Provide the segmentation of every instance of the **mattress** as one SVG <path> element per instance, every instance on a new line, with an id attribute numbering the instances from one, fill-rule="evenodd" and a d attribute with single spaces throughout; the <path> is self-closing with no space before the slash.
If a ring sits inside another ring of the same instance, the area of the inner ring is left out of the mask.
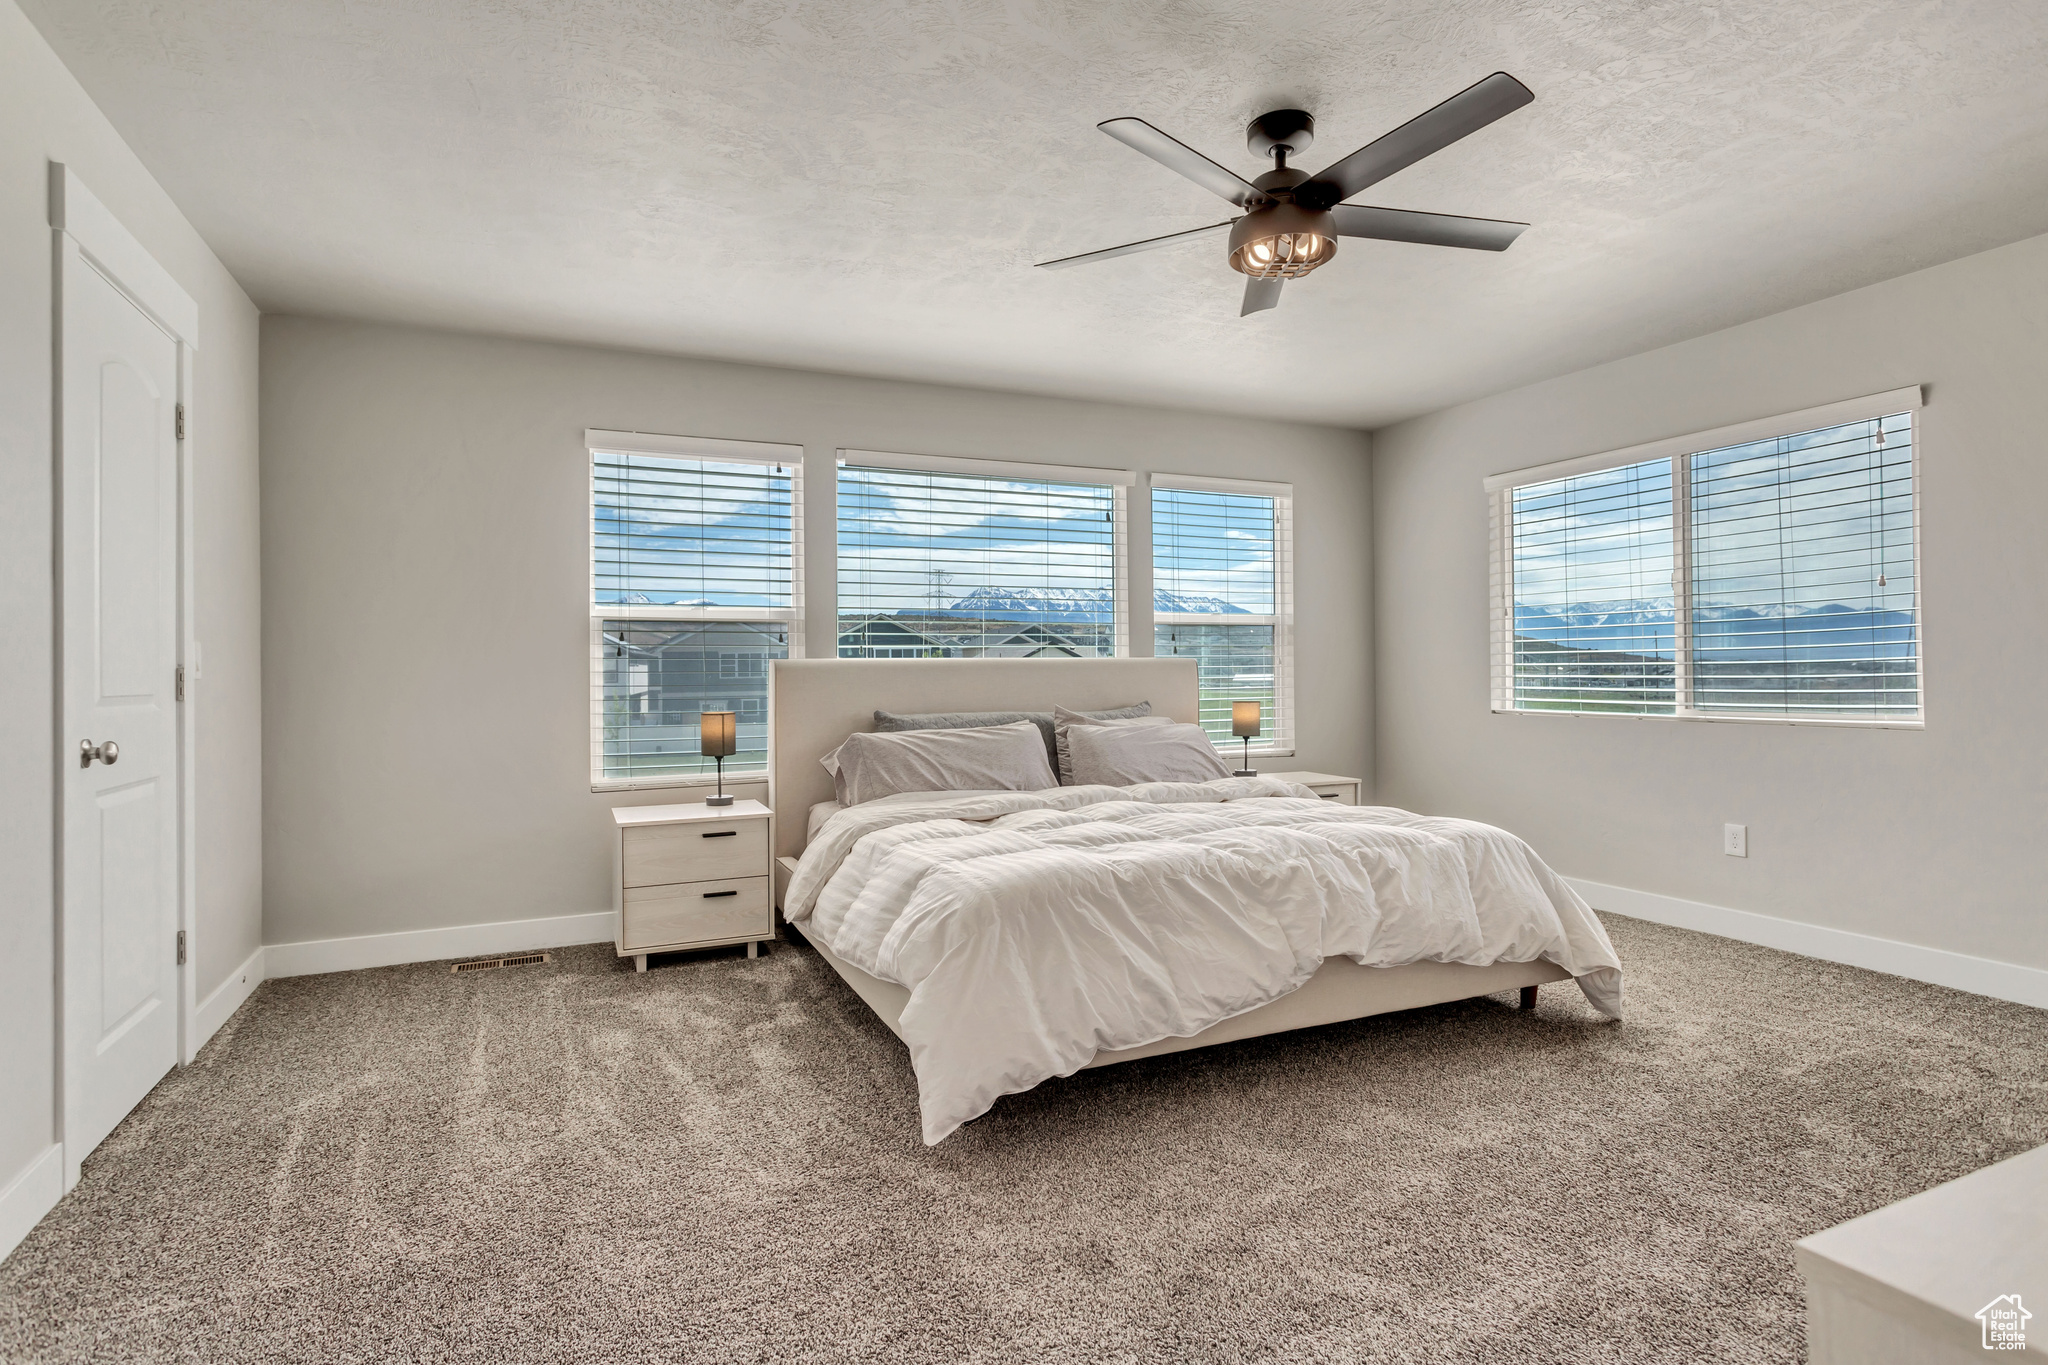
<path id="1" fill-rule="evenodd" d="M 817 803 L 812 806 L 808 816 L 805 841 L 806 847 L 816 839 L 819 831 L 827 820 L 846 807 L 836 800 Z"/>

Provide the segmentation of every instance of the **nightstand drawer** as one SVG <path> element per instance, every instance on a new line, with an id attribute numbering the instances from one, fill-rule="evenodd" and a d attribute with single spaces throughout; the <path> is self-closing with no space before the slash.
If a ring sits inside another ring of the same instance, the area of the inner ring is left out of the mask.
<path id="1" fill-rule="evenodd" d="M 1270 775 L 1296 782 L 1308 788 L 1321 798 L 1337 804 L 1352 806 L 1360 804 L 1361 792 L 1359 779 L 1348 775 L 1308 771 L 1280 771 Z"/>
<path id="2" fill-rule="evenodd" d="M 656 947 L 720 940 L 773 937 L 768 877 L 760 876 L 626 889 L 624 893 L 618 943 L 621 953 L 632 953 Z"/>
<path id="3" fill-rule="evenodd" d="M 625 829 L 623 833 L 623 886 L 630 888 L 748 876 L 761 876 L 767 865 L 768 822 L 759 818 L 711 821 L 703 820 Z"/>

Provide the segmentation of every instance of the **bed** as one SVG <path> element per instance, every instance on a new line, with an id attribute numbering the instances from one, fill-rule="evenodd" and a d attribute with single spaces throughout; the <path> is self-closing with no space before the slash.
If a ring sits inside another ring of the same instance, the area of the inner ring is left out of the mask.
<path id="1" fill-rule="evenodd" d="M 1008 1094 L 1058 1074 L 1272 1033 L 1519 989 L 1526 1007 L 1540 985 L 1574 979 L 1601 1013 L 1620 1018 L 1621 966 L 1593 912 L 1520 839 L 1491 827 L 1369 807 L 1335 807 L 1277 773 L 1209 782 L 891 797 L 811 819 L 836 793 L 822 759 L 853 733 L 874 730 L 874 712 L 1096 710 L 1143 700 L 1178 722 L 1197 719 L 1196 661 L 1190 659 L 777 660 L 770 671 L 770 768 L 778 907 L 817 952 L 910 1049 L 919 1084 L 925 1142 L 934 1144 Z"/>

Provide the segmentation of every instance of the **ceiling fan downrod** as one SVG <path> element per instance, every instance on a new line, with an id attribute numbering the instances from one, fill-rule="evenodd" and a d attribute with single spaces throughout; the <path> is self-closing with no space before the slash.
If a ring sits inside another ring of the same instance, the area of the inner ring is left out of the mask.
<path id="1" fill-rule="evenodd" d="M 1309 176 L 1288 166 L 1289 156 L 1304 152 L 1314 141 L 1314 118 L 1308 111 L 1292 109 L 1267 112 L 1254 119 L 1247 128 L 1247 146 L 1254 154 L 1271 158 L 1275 169 L 1252 181 L 1263 201 L 1247 205 L 1247 214 L 1232 227 L 1227 260 L 1234 270 L 1258 280 L 1280 281 L 1304 276 L 1333 258 L 1338 244 L 1330 213 L 1301 205 L 1292 191 Z"/>

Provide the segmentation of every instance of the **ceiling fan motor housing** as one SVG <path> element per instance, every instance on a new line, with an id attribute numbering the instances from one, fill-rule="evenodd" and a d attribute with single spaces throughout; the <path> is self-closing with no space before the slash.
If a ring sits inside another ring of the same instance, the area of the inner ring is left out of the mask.
<path id="1" fill-rule="evenodd" d="M 1247 145 L 1252 154 L 1266 159 L 1283 148 L 1289 157 L 1302 155 L 1314 140 L 1314 118 L 1308 111 L 1289 109 L 1268 112 L 1255 118 L 1247 128 Z"/>
<path id="2" fill-rule="evenodd" d="M 1233 226 L 1229 242 L 1229 263 L 1235 271 L 1260 278 L 1295 278 L 1306 274 L 1335 257 L 1338 240 L 1330 212 L 1306 208 L 1283 200 L 1250 211 Z"/>

